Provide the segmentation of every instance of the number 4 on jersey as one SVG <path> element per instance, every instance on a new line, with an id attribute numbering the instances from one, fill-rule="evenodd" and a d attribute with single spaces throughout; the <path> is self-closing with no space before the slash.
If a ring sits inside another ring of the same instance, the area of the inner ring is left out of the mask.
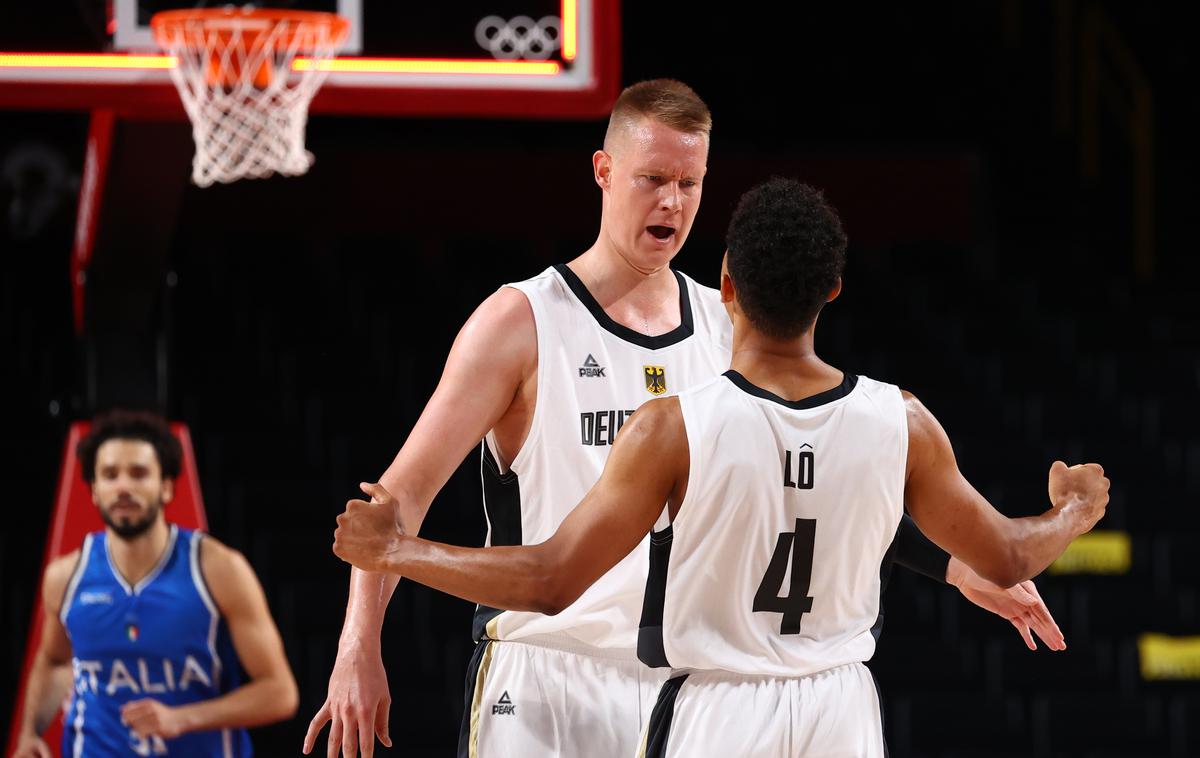
<path id="1" fill-rule="evenodd" d="M 800 632 L 803 613 L 811 612 L 813 600 L 808 594 L 811 578 L 815 536 L 816 519 L 796 519 L 795 532 L 784 532 L 779 535 L 776 547 L 766 572 L 756 593 L 753 604 L 753 612 L 783 613 L 780 629 L 780 634 L 796 634 Z M 789 560 L 789 552 L 792 566 L 788 595 L 782 597 L 777 594 L 782 587 Z"/>

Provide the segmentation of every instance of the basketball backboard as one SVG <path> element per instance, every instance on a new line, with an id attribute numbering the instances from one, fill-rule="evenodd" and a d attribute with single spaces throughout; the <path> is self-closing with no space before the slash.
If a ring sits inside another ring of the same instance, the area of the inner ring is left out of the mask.
<path id="1" fill-rule="evenodd" d="M 619 3 L 614 0 L 457 0 L 441 3 L 401 3 L 394 0 L 275 0 L 269 6 L 335 12 L 351 20 L 351 33 L 336 58 L 328 62 L 329 74 L 311 109 L 314 113 L 343 114 L 580 118 L 605 116 L 619 85 Z M 167 72 L 175 61 L 155 48 L 148 21 L 157 11 L 226 3 L 166 0 L 48 0 L 15 5 L 0 28 L 0 107 L 39 109 L 79 109 L 112 108 L 121 114 L 184 117 Z"/>

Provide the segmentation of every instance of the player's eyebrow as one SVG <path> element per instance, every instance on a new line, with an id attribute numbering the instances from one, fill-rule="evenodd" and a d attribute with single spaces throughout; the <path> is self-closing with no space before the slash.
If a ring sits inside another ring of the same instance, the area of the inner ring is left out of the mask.
<path id="1" fill-rule="evenodd" d="M 635 173 L 642 175 L 647 175 L 673 177 L 677 175 L 675 171 L 660 167 L 651 166 L 647 167 L 639 168 Z M 692 174 L 683 174 L 678 177 L 684 180 L 698 180 L 702 178 L 703 174 L 698 175 Z"/>

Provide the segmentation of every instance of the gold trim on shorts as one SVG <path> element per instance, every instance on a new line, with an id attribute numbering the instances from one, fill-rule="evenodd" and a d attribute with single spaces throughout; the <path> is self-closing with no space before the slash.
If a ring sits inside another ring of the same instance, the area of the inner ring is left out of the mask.
<path id="1" fill-rule="evenodd" d="M 491 641 L 483 643 L 487 646 L 482 656 L 476 676 L 475 686 L 472 701 L 470 718 L 469 751 L 469 758 L 478 758 L 479 725 L 481 708 L 481 703 L 483 696 L 484 684 L 492 659 L 495 643 Z"/>

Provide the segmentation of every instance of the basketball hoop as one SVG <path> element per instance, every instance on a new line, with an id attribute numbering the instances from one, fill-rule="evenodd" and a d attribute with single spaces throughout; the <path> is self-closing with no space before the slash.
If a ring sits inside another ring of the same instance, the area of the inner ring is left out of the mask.
<path id="1" fill-rule="evenodd" d="M 319 65 L 308 65 L 295 72 L 292 64 L 299 55 L 318 63 L 331 57 L 348 32 L 349 21 L 334 14 L 317 12 L 225 7 L 166 11 L 155 14 L 150 22 L 158 44 L 177 59 L 170 72 L 192 124 L 196 146 L 192 178 L 195 184 L 204 188 L 215 182 L 227 183 L 243 178 L 263 178 L 275 173 L 291 176 L 305 173 L 314 160 L 304 146 L 308 106 L 326 75 Z"/>

